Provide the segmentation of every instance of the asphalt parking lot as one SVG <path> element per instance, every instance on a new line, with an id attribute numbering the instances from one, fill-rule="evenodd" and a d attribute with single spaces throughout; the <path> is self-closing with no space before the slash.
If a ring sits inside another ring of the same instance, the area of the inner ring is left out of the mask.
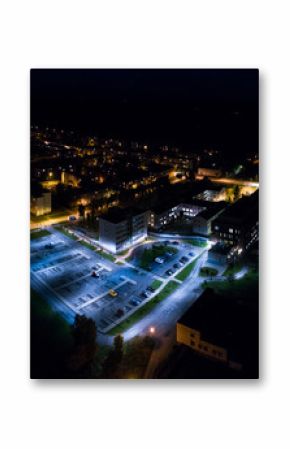
<path id="1" fill-rule="evenodd" d="M 173 278 L 174 274 L 170 275 L 166 273 L 169 269 L 176 271 L 173 266 L 178 263 L 181 270 L 180 258 L 185 257 L 192 260 L 199 252 L 189 244 L 181 243 L 174 245 L 170 242 L 165 244 L 176 247 L 178 253 L 164 256 L 163 264 L 152 261 L 149 272 L 138 268 L 140 256 L 146 245 L 136 249 L 130 262 L 120 265 L 112 262 L 84 246 L 79 242 L 71 239 L 53 228 L 49 228 L 51 234 L 31 241 L 31 286 L 42 294 L 46 292 L 47 299 L 59 300 L 70 312 L 83 314 L 94 319 L 99 331 L 105 332 L 124 319 L 156 293 L 147 291 L 147 296 L 143 294 L 152 284 L 157 279 L 162 282 L 160 289 L 169 278 Z"/>

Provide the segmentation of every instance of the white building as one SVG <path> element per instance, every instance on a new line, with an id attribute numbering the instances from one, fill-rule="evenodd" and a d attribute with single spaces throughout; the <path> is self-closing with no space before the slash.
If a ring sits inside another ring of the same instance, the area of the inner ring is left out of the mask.
<path id="1" fill-rule="evenodd" d="M 225 210 L 226 206 L 226 202 L 219 202 L 214 204 L 214 206 L 212 206 L 203 211 L 195 217 L 193 218 L 192 223 L 192 233 L 200 235 L 207 237 L 211 235 L 212 231 L 212 222 Z"/>
<path id="2" fill-rule="evenodd" d="M 168 224 L 173 221 L 178 217 L 183 216 L 188 218 L 192 218 L 205 209 L 205 207 L 199 205 L 186 203 L 183 203 L 172 206 L 163 206 L 157 207 L 151 210 L 148 215 L 148 224 L 150 228 L 157 230 Z"/>
<path id="3" fill-rule="evenodd" d="M 147 212 L 142 212 L 135 210 L 111 209 L 107 215 L 99 218 L 99 244 L 112 253 L 117 253 L 128 248 L 133 245 L 146 239 L 147 235 Z"/>

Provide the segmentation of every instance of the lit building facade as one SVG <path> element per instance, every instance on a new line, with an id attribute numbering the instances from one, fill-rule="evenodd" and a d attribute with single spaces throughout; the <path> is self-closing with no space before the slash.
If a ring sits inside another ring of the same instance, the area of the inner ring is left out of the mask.
<path id="1" fill-rule="evenodd" d="M 51 213 L 51 193 L 49 192 L 44 192 L 37 195 L 31 197 L 31 213 L 36 216 L 40 216 Z"/>
<path id="2" fill-rule="evenodd" d="M 131 210 L 111 209 L 108 214 L 99 219 L 99 244 L 109 251 L 115 254 L 128 248 L 146 239 L 147 235 L 147 212 L 133 211 Z"/>
<path id="3" fill-rule="evenodd" d="M 205 167 L 199 167 L 197 172 L 197 176 L 202 177 L 219 177 L 222 175 L 222 171 L 221 170 L 217 168 Z"/>
<path id="4" fill-rule="evenodd" d="M 203 211 L 193 218 L 192 223 L 192 233 L 200 235 L 206 237 L 210 236 L 212 233 L 212 224 L 215 219 L 224 211 L 226 207 L 226 203 L 222 202 L 219 202 Z"/>
<path id="5" fill-rule="evenodd" d="M 216 240 L 223 243 L 237 247 L 240 253 L 249 249 L 258 239 L 259 218 L 258 215 L 258 190 L 249 197 L 243 197 L 234 204 L 226 209 L 221 215 L 214 220 L 213 225 L 213 234 Z"/>
<path id="6" fill-rule="evenodd" d="M 149 227 L 155 230 L 159 230 L 164 226 L 170 223 L 176 219 L 181 216 L 188 218 L 193 218 L 202 211 L 206 209 L 204 208 L 206 207 L 198 205 L 185 203 L 181 203 L 173 206 L 167 207 L 160 207 L 150 210 L 148 217 L 148 223 Z"/>
<path id="7" fill-rule="evenodd" d="M 258 309 L 257 305 L 253 307 L 253 302 L 251 298 L 248 303 L 245 301 L 236 300 L 215 294 L 211 289 L 207 289 L 203 293 L 176 323 L 176 338 L 178 343 L 185 345 L 190 348 L 201 356 L 212 359 L 233 369 L 240 370 L 244 368 L 254 370 L 253 378 L 258 376 Z"/>

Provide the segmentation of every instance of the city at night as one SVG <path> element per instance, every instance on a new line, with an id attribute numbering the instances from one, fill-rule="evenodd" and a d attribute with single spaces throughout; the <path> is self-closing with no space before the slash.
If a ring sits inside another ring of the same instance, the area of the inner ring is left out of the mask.
<path id="1" fill-rule="evenodd" d="M 156 379 L 257 379 L 259 375 L 259 75 L 258 69 L 31 69 L 30 76 L 31 112 L 30 121 L 30 278 L 31 296 L 30 333 L 31 352 L 30 373 L 32 379 Z"/>

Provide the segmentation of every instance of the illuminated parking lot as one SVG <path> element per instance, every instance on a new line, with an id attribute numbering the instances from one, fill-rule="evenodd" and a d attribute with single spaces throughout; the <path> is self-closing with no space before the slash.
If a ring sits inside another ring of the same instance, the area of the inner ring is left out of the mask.
<path id="1" fill-rule="evenodd" d="M 96 323 L 98 330 L 105 333 L 111 329 L 152 298 L 158 290 L 162 289 L 168 280 L 173 278 L 174 274 L 183 268 L 184 264 L 180 264 L 179 268 L 173 268 L 181 257 L 187 257 L 190 262 L 202 249 L 197 249 L 187 244 L 178 244 L 176 253 L 165 257 L 163 263 L 151 262 L 150 271 L 142 269 L 138 266 L 138 260 L 144 248 L 137 248 L 130 260 L 121 264 L 114 263 L 76 241 L 62 234 L 54 228 L 50 228 L 51 234 L 31 241 L 31 283 L 32 287 L 47 298 L 56 300 L 64 306 L 64 310 L 68 310 L 74 314 L 83 314 L 93 319 Z M 159 287 L 154 291 L 148 293 L 148 289 L 155 280 L 159 280 Z M 169 269 L 173 269 L 174 273 L 168 274 Z M 152 248 L 153 243 L 147 245 Z M 165 242 L 169 245 L 173 242 Z"/>

